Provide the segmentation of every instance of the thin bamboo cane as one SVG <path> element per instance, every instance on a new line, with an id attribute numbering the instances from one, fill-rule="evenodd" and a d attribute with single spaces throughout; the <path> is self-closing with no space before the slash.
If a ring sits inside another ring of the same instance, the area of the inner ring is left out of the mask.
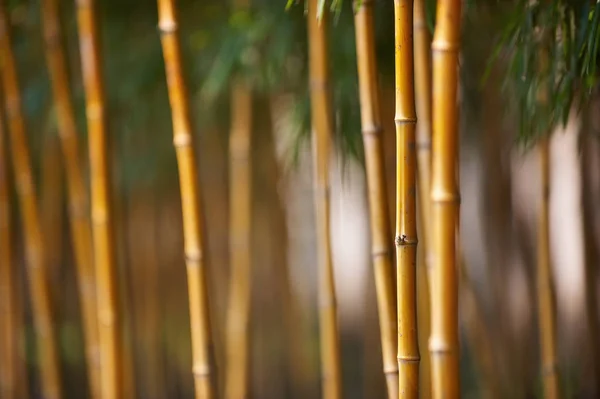
<path id="1" fill-rule="evenodd" d="M 14 276 L 14 270 L 11 234 L 11 218 L 10 199 L 8 179 L 8 153 L 5 147 L 6 133 L 3 127 L 3 114 L 0 118 L 0 364 L 2 364 L 2 371 L 0 375 L 0 397 L 8 399 L 17 399 L 17 345 L 17 323 L 15 311 L 16 287 L 17 281 Z"/>
<path id="2" fill-rule="evenodd" d="M 418 347 L 416 275 L 417 236 L 416 221 L 416 155 L 415 134 L 416 116 L 414 94 L 413 25 L 413 0 L 395 0 L 394 5 L 395 22 L 396 106 L 395 118 L 396 130 L 396 177 L 397 181 L 396 202 L 396 233 L 397 273 L 398 342 L 399 395 L 404 398 L 417 398 L 419 394 L 419 370 L 420 356 Z"/>
<path id="3" fill-rule="evenodd" d="M 83 80 L 86 100 L 86 112 L 89 142 L 88 143 L 90 163 L 92 232 L 94 264 L 96 272 L 96 290 L 99 344 L 100 354 L 100 375 L 101 397 L 115 399 L 123 396 L 122 384 L 121 339 L 117 274 L 115 264 L 115 252 L 113 238 L 113 224 L 110 192 L 111 188 L 109 159 L 107 153 L 107 135 L 105 121 L 103 82 L 100 58 L 100 44 L 95 17 L 94 0 L 77 0 L 77 14 Z"/>
<path id="4" fill-rule="evenodd" d="M 433 50 L 433 108 L 434 112 L 432 177 L 431 190 L 432 244 L 432 275 L 430 280 L 432 289 L 432 331 L 429 346 L 432 359 L 432 385 L 434 398 L 459 398 L 459 389 L 458 276 L 456 265 L 456 223 L 458 215 L 458 190 L 456 186 L 456 159 L 458 148 L 458 126 L 457 103 L 458 77 L 458 54 L 460 34 L 461 0 L 439 0 L 437 6 L 437 22 L 432 46 Z"/>
<path id="5" fill-rule="evenodd" d="M 56 344 L 54 327 L 51 313 L 50 292 L 47 278 L 46 261 L 44 250 L 40 220 L 38 212 L 36 194 L 32 176 L 29 151 L 27 146 L 24 120 L 21 109 L 21 103 L 14 55 L 12 50 L 7 16 L 3 0 L 0 4 L 0 53 L 3 58 L 1 70 L 6 110 L 10 134 L 10 148 L 12 155 L 13 167 L 25 237 L 27 268 L 27 274 L 29 282 L 32 308 L 36 335 L 36 342 L 39 356 L 42 390 L 44 397 L 50 399 L 60 399 L 62 390 L 59 369 L 59 356 Z"/>
<path id="6" fill-rule="evenodd" d="M 319 21 L 317 17 L 318 0 L 308 0 L 308 9 L 309 73 L 311 99 L 311 114 L 313 155 L 315 208 L 317 232 L 319 283 L 319 322 L 320 332 L 322 393 L 324 399 L 336 399 L 342 397 L 341 386 L 340 346 L 337 319 L 337 303 L 331 252 L 330 225 L 330 194 L 329 171 L 330 142 L 333 129 L 328 76 L 327 23 L 326 12 Z"/>
<path id="7" fill-rule="evenodd" d="M 554 296 L 552 276 L 550 265 L 549 231 L 549 207 L 550 185 L 550 160 L 549 139 L 545 138 L 540 141 L 539 146 L 542 190 L 539 219 L 538 232 L 537 288 L 538 296 L 538 309 L 543 386 L 545 398 L 554 399 L 559 397 L 558 378 L 558 367 L 556 351 L 556 324 L 554 308 Z"/>
<path id="8" fill-rule="evenodd" d="M 202 219 L 198 181 L 197 176 L 191 123 L 187 99 L 180 46 L 177 31 L 178 27 L 174 0 L 158 0 L 159 26 L 167 79 L 173 126 L 173 138 L 177 156 L 180 184 L 184 230 L 184 238 L 186 265 L 187 269 L 192 342 L 193 373 L 195 381 L 196 399 L 210 399 L 213 395 L 211 380 L 210 353 L 210 323 L 205 265 L 203 257 Z"/>
<path id="9" fill-rule="evenodd" d="M 244 398 L 248 396 L 248 329 L 250 314 L 251 290 L 251 244 L 250 240 L 251 224 L 251 158 L 252 106 L 252 93 L 246 83 L 237 78 L 232 87 L 231 112 L 231 132 L 229 144 L 230 170 L 230 241 L 229 245 L 231 270 L 229 284 L 229 300 L 227 312 L 227 335 L 226 352 L 227 350 L 225 397 L 231 399 Z"/>
<path id="10" fill-rule="evenodd" d="M 81 303 L 85 342 L 85 351 L 90 389 L 93 398 L 98 398 L 100 394 L 100 372 L 98 358 L 98 329 L 96 315 L 96 303 L 91 230 L 89 219 L 87 195 L 82 174 L 75 118 L 70 96 L 69 80 L 66 64 L 66 58 L 61 41 L 61 31 L 58 5 L 56 0 L 43 0 L 42 5 L 42 17 L 45 46 L 46 58 L 51 79 L 54 99 L 59 127 L 59 134 L 62 150 L 67 181 L 70 228 L 78 279 L 78 286 Z"/>
<path id="11" fill-rule="evenodd" d="M 361 3 L 355 13 L 356 44 L 362 126 L 368 189 L 371 232 L 371 254 L 374 271 L 379 317 L 383 364 L 389 398 L 398 399 L 398 379 L 396 314 L 395 285 L 391 243 L 389 239 L 391 234 L 386 185 L 382 137 L 383 131 L 379 98 L 378 75 L 374 44 L 373 9 L 373 0 L 368 0 Z"/>

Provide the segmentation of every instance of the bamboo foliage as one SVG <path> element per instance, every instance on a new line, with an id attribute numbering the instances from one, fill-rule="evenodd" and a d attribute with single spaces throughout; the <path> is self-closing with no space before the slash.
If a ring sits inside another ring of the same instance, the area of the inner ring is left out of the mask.
<path id="1" fill-rule="evenodd" d="M 7 16 L 4 2 L 0 2 L 0 53 L 3 59 L 1 66 L 1 71 L 5 102 L 10 134 L 10 150 L 12 154 L 13 168 L 22 218 L 24 225 L 27 271 L 29 283 L 33 316 L 36 333 L 36 341 L 39 357 L 42 391 L 45 398 L 52 399 L 60 399 L 62 391 L 59 370 L 59 361 L 55 338 L 55 332 L 51 313 L 50 292 L 48 282 L 40 219 L 37 207 L 37 200 L 32 176 L 29 151 L 27 146 L 24 120 L 21 109 L 21 102 L 18 84 L 15 60 L 12 49 Z"/>
<path id="2" fill-rule="evenodd" d="M 213 397 L 209 352 L 210 334 L 208 298 L 206 283 L 206 273 L 203 255 L 202 220 L 199 189 L 197 176 L 191 123 L 185 83 L 183 77 L 181 49 L 177 32 L 177 21 L 174 0 L 158 0 L 159 26 L 167 79 L 173 126 L 173 138 L 178 164 L 184 228 L 184 239 L 188 284 L 192 342 L 193 373 L 195 382 L 196 399 L 207 399 Z"/>
<path id="3" fill-rule="evenodd" d="M 231 114 L 232 120 L 229 146 L 230 168 L 230 255 L 231 267 L 227 321 L 227 363 L 225 398 L 247 398 L 248 380 L 248 327 L 250 314 L 251 288 L 251 256 L 250 252 L 251 212 L 251 153 L 250 149 L 252 122 L 252 94 L 247 84 L 238 79 L 234 84 L 232 90 Z"/>
<path id="4" fill-rule="evenodd" d="M 329 171 L 330 141 L 333 130 L 328 77 L 328 55 L 326 34 L 327 20 L 326 12 L 320 19 L 317 18 L 318 0 L 308 0 L 308 14 L 309 70 L 313 154 L 315 209 L 316 216 L 319 287 L 319 320 L 321 351 L 321 364 L 322 394 L 324 399 L 334 399 L 341 398 L 341 379 L 340 348 L 337 318 L 337 303 L 331 252 L 330 225 L 330 194 Z"/>
<path id="5" fill-rule="evenodd" d="M 396 136 L 396 176 L 397 182 L 396 205 L 396 236 L 397 274 L 398 332 L 399 395 L 404 398 L 419 398 L 419 365 L 420 359 L 417 330 L 416 273 L 417 236 L 416 221 L 416 156 L 415 133 L 416 117 L 414 93 L 413 28 L 413 0 L 394 0 L 395 28 L 395 64 L 396 110 L 395 114 Z"/>
<path id="6" fill-rule="evenodd" d="M 3 126 L 4 121 L 0 117 L 0 364 L 2 364 L 2 371 L 0 375 L 0 397 L 8 399 L 17 399 L 17 393 L 17 338 L 18 338 L 15 301 L 17 281 L 14 277 L 14 269 L 12 253 L 10 197 L 8 179 L 8 153 L 5 147 L 6 136 Z"/>
<path id="7" fill-rule="evenodd" d="M 556 322 L 553 302 L 554 298 L 552 275 L 550 264 L 549 229 L 550 163 L 549 139 L 545 138 L 540 141 L 539 146 L 542 192 L 540 208 L 538 231 L 537 285 L 538 301 L 538 309 L 542 371 L 544 398 L 554 399 L 559 397 L 558 376 L 558 368 L 556 350 Z"/>
<path id="8" fill-rule="evenodd" d="M 88 217 L 88 209 L 87 196 L 82 173 L 74 112 L 70 98 L 70 92 L 65 53 L 61 41 L 61 33 L 58 4 L 55 0 L 42 0 L 42 18 L 46 57 L 53 90 L 53 94 L 59 128 L 59 134 L 67 180 L 70 228 L 78 279 L 78 288 L 81 302 L 83 326 L 85 341 L 85 352 L 88 370 L 88 375 L 92 397 L 98 398 L 100 394 L 100 372 L 98 358 L 98 329 L 96 315 L 96 299 L 92 247 L 91 229 Z"/>
<path id="9" fill-rule="evenodd" d="M 437 22 L 432 45 L 433 51 L 433 106 L 434 114 L 431 194 L 432 240 L 432 274 L 430 279 L 432 292 L 432 329 L 429 346 L 432 360 L 432 386 L 434 398 L 459 398 L 458 297 L 458 274 L 456 266 L 456 224 L 458 217 L 458 191 L 456 183 L 458 140 L 458 122 L 457 101 L 458 79 L 458 56 L 460 33 L 461 0 L 440 0 L 437 4 Z"/>
<path id="10" fill-rule="evenodd" d="M 383 368 L 386 378 L 388 398 L 398 399 L 398 368 L 397 357 L 396 310 L 394 272 L 392 262 L 391 233 L 387 198 L 382 137 L 383 132 L 379 99 L 378 74 L 374 46 L 373 1 L 363 1 L 355 12 L 356 45 L 363 143 L 364 141 L 371 230 L 371 254 L 375 277 L 383 360 Z"/>
<path id="11" fill-rule="evenodd" d="M 100 58 L 100 46 L 95 17 L 94 0 L 77 0 L 77 13 L 83 81 L 86 100 L 86 112 L 89 142 L 88 143 L 90 164 L 92 233 L 94 262 L 96 273 L 96 290 L 100 355 L 100 382 L 102 398 L 122 398 L 122 368 L 120 348 L 121 344 L 117 275 L 115 264 L 110 187 L 110 171 L 107 153 L 107 142 L 105 120 L 103 82 Z"/>

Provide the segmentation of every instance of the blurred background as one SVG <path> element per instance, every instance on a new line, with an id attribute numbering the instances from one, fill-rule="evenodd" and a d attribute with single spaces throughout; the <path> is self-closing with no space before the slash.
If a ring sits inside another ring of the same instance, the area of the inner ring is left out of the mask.
<path id="1" fill-rule="evenodd" d="M 209 286 L 218 374 L 222 385 L 222 352 L 229 274 L 229 187 L 230 77 L 239 73 L 251 82 L 253 93 L 251 203 L 252 303 L 250 330 L 250 390 L 252 398 L 319 398 L 319 348 L 317 318 L 317 264 L 310 148 L 306 21 L 302 4 L 287 7 L 283 1 L 253 0 L 251 11 L 233 11 L 227 2 L 179 0 L 180 32 L 193 119 L 207 242 Z M 461 224 L 464 261 L 471 278 L 469 287 L 461 289 L 461 373 L 463 397 L 541 398 L 535 282 L 537 211 L 540 195 L 538 154 L 522 136 L 517 113 L 506 86 L 504 57 L 490 67 L 489 61 L 512 8 L 484 1 L 465 7 L 461 64 L 461 145 L 460 150 Z M 193 398 L 188 301 L 183 246 L 180 195 L 164 66 L 157 27 L 157 6 L 153 0 L 99 0 L 97 19 L 102 39 L 102 64 L 105 75 L 118 275 L 125 342 L 125 379 L 130 398 Z M 600 213 L 595 209 L 600 200 L 600 103 L 594 91 L 580 112 L 567 110 L 566 125 L 558 124 L 551 139 L 551 254 L 556 293 L 559 366 L 564 397 L 598 397 L 598 381 L 597 271 L 600 254 Z M 331 89 L 336 122 L 331 201 L 332 240 L 342 346 L 344 398 L 384 398 L 385 393 L 373 275 L 371 270 L 366 187 L 361 136 L 352 3 L 346 0 L 330 24 Z M 45 242 L 66 398 L 87 398 L 84 348 L 62 159 L 49 77 L 45 63 L 39 0 L 12 0 L 7 3 Z M 376 33 L 390 210 L 393 221 L 395 173 L 393 1 L 375 1 Z M 22 397 L 40 398 L 34 336 L 24 264 L 23 232 L 13 188 L 13 238 L 19 293 L 20 353 L 28 371 L 20 382 Z M 74 2 L 60 2 L 62 24 L 78 126 L 84 174 L 88 179 L 85 113 Z M 428 1 L 428 17 L 433 28 L 433 1 Z M 427 345 L 421 342 L 421 356 L 427 356 Z"/>

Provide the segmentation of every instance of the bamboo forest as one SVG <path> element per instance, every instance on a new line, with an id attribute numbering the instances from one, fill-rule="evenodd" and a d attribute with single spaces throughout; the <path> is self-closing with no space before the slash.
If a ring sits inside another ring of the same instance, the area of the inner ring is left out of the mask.
<path id="1" fill-rule="evenodd" d="M 600 398 L 600 208 L 600 128 L 600 0 L 0 0 L 0 399 L 457 399 Z"/>

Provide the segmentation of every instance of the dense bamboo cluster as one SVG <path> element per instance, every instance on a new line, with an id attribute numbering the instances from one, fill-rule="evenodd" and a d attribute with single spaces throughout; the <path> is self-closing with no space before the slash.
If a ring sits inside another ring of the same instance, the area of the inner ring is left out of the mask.
<path id="1" fill-rule="evenodd" d="M 434 398 L 459 398 L 459 379 L 458 284 L 458 274 L 456 266 L 456 224 L 458 217 L 458 191 L 456 183 L 458 140 L 458 118 L 457 105 L 458 79 L 458 55 L 460 36 L 461 0 L 439 0 L 437 6 L 437 16 L 433 44 L 433 106 L 434 114 L 431 194 L 432 240 L 432 271 L 430 280 L 432 293 L 432 328 L 429 346 L 432 359 L 432 386 Z"/>
<path id="2" fill-rule="evenodd" d="M 100 359 L 100 382 L 102 398 L 118 398 L 123 396 L 122 383 L 121 340 L 117 275 L 115 266 L 111 201 L 111 187 L 110 170 L 107 152 L 108 147 L 105 114 L 105 104 L 100 56 L 100 44 L 95 17 L 94 0 L 77 0 L 77 14 L 83 82 L 85 92 L 90 172 L 92 232 L 94 264 L 96 272 L 96 290 Z"/>
<path id="3" fill-rule="evenodd" d="M 202 219 L 199 188 L 197 175 L 190 114 L 184 78 L 181 51 L 177 31 L 178 27 L 174 0 L 158 0 L 159 27 L 166 72 L 173 127 L 173 140 L 176 152 L 179 174 L 183 219 L 185 255 L 187 272 L 192 345 L 193 371 L 197 399 L 207 399 L 213 397 L 213 390 L 211 382 L 210 348 L 210 324 L 205 261 L 203 255 Z"/>
<path id="4" fill-rule="evenodd" d="M 383 368 L 386 378 L 388 398 L 398 399 L 398 368 L 397 357 L 396 314 L 395 286 L 391 244 L 389 218 L 382 137 L 383 131 L 379 101 L 378 73 L 375 50 L 373 7 L 373 1 L 363 1 L 355 12 L 356 49 L 359 84 L 362 134 L 365 151 L 365 159 L 367 178 L 371 236 L 371 255 L 375 278 L 383 361 Z"/>
<path id="5" fill-rule="evenodd" d="M 537 284 L 538 306 L 541 358 L 544 398 L 555 399 L 559 397 L 557 356 L 556 351 L 556 327 L 552 273 L 550 265 L 550 237 L 549 214 L 550 180 L 550 158 L 549 139 L 545 138 L 540 141 L 539 146 L 542 194 L 540 203 L 538 233 Z"/>
<path id="6" fill-rule="evenodd" d="M 100 372 L 98 358 L 98 329 L 96 315 L 97 310 L 92 248 L 91 227 L 89 221 L 87 195 L 82 174 L 76 125 L 74 112 L 70 97 L 69 80 L 66 63 L 66 58 L 61 39 L 61 31 L 58 5 L 56 0 L 42 0 L 42 17 L 46 56 L 52 87 L 64 163 L 67 180 L 70 228 L 78 279 L 78 287 L 81 304 L 86 356 L 90 389 L 93 398 L 98 398 L 100 394 Z"/>
<path id="7" fill-rule="evenodd" d="M 315 208 L 316 214 L 319 287 L 319 318 L 321 350 L 321 365 L 322 393 L 324 399 L 337 399 L 342 397 L 341 384 L 340 346 L 337 316 L 337 302 L 331 251 L 330 224 L 330 180 L 329 173 L 330 143 L 333 130 L 332 113 L 330 99 L 328 74 L 327 17 L 326 12 L 319 20 L 317 16 L 318 0 L 308 0 L 309 74 L 311 107 Z"/>
<path id="8" fill-rule="evenodd" d="M 62 397 L 62 391 L 59 370 L 59 357 L 53 323 L 50 299 L 50 288 L 48 283 L 43 240 L 35 190 L 32 176 L 29 150 L 27 145 L 24 119 L 21 108 L 21 103 L 15 59 L 12 48 L 6 11 L 4 2 L 0 2 L 0 53 L 3 59 L 1 66 L 1 73 L 9 132 L 14 175 L 25 238 L 27 272 L 34 324 L 36 332 L 36 342 L 40 367 L 42 392 L 45 398 L 52 399 L 58 399 Z"/>

